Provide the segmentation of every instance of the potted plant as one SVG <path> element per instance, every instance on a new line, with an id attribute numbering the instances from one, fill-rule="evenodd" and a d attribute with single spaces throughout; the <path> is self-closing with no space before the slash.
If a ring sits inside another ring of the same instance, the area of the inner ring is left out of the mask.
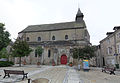
<path id="1" fill-rule="evenodd" d="M 38 67 L 40 64 L 40 62 L 37 62 Z"/>
<path id="2" fill-rule="evenodd" d="M 26 65 L 26 60 L 24 60 L 23 63 L 23 65 Z"/>
<path id="3" fill-rule="evenodd" d="M 71 62 L 69 62 L 69 66 L 72 67 L 73 65 L 73 63 Z"/>
<path id="4" fill-rule="evenodd" d="M 52 66 L 55 66 L 55 63 L 53 59 L 52 64 Z"/>

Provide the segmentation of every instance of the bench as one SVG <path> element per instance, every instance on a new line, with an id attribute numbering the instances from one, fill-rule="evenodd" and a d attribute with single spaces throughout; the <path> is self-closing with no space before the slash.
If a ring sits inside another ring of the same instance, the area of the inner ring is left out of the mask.
<path id="1" fill-rule="evenodd" d="M 24 71 L 16 70 L 4 70 L 5 76 L 3 78 L 7 77 L 6 76 L 10 77 L 10 74 L 23 75 L 22 81 L 23 79 L 24 81 L 25 76 L 27 79 L 27 74 L 29 73 L 24 73 Z"/>
<path id="2" fill-rule="evenodd" d="M 115 76 L 114 70 L 115 72 L 115 68 L 104 67 L 102 70 L 102 72 L 105 72 L 106 74 L 107 71 L 111 74 L 109 75 L 114 74 Z"/>

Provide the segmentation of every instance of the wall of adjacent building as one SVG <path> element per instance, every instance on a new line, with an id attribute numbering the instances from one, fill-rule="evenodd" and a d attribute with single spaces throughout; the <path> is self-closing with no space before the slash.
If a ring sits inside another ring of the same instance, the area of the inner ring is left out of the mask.
<path id="1" fill-rule="evenodd" d="M 104 39 L 101 41 L 100 40 L 100 44 L 101 48 L 100 47 L 101 52 L 101 56 L 105 59 L 105 65 L 114 66 L 115 66 L 116 63 L 119 63 L 120 65 L 120 30 L 118 29 L 119 30 L 114 31 L 114 33 L 110 35 L 109 35 Z M 118 56 L 115 56 L 115 54 L 118 54 Z"/>

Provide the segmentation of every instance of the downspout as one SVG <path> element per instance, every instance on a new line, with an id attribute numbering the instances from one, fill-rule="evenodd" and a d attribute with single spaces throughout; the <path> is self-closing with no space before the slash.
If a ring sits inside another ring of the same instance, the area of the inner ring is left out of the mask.
<path id="1" fill-rule="evenodd" d="M 115 52 L 116 64 L 118 64 L 117 57 L 117 53 L 116 42 L 116 36 L 114 32 L 114 42 Z"/>

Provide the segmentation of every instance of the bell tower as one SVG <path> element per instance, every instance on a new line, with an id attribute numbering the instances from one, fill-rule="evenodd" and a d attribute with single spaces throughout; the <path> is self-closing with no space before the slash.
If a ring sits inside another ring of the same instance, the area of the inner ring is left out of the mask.
<path id="1" fill-rule="evenodd" d="M 79 7 L 78 10 L 78 11 L 76 15 L 75 21 L 78 22 L 82 21 L 84 16 Z"/>

